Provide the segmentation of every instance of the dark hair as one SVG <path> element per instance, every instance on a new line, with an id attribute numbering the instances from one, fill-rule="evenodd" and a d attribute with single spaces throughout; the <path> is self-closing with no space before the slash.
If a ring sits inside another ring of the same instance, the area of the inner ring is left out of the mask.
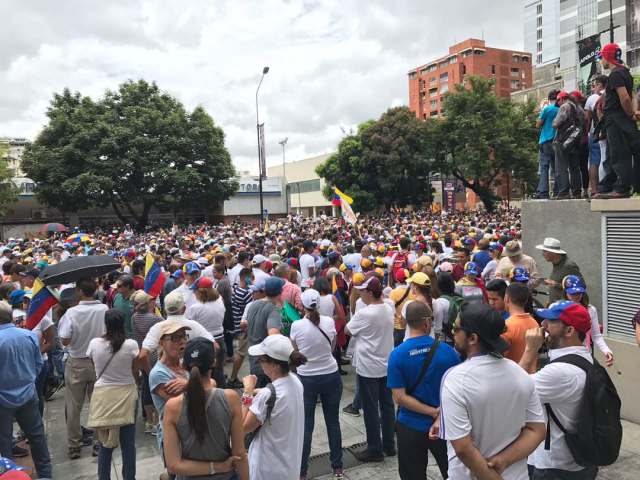
<path id="1" fill-rule="evenodd" d="M 239 277 L 240 279 L 244 279 L 247 275 L 252 275 L 253 273 L 252 269 L 250 268 L 242 268 L 239 273 Z"/>
<path id="2" fill-rule="evenodd" d="M 313 286 L 313 288 L 319 292 L 322 295 L 330 294 L 331 292 L 331 288 L 328 280 L 326 277 L 322 277 L 318 276 L 315 280 Z"/>
<path id="3" fill-rule="evenodd" d="M 576 332 L 579 340 L 584 343 L 584 342 L 586 338 L 586 333 L 579 331 L 576 328 Z"/>
<path id="4" fill-rule="evenodd" d="M 406 314 L 406 321 L 408 326 L 413 329 L 418 329 L 424 324 L 425 318 L 429 318 L 433 319 L 433 313 L 429 307 L 422 302 L 418 301 L 413 301 L 407 305 Z"/>
<path id="5" fill-rule="evenodd" d="M 216 263 L 215 265 L 214 263 L 214 270 L 218 273 L 225 274 L 227 270 L 225 265 L 220 263 Z"/>
<path id="6" fill-rule="evenodd" d="M 489 291 L 498 293 L 503 299 L 507 288 L 507 283 L 502 279 L 493 279 L 486 284 L 486 290 Z"/>
<path id="7" fill-rule="evenodd" d="M 451 296 L 455 295 L 455 282 L 450 272 L 439 272 L 437 276 L 437 280 L 439 291 L 440 289 L 441 294 Z"/>
<path id="8" fill-rule="evenodd" d="M 430 246 L 433 251 L 438 254 L 442 254 L 443 252 L 442 244 L 438 241 L 434 241 L 432 242 L 431 242 Z"/>
<path id="9" fill-rule="evenodd" d="M 122 274 L 122 272 L 116 270 L 109 273 L 106 278 L 109 286 L 116 282 L 116 281 Z"/>
<path id="10" fill-rule="evenodd" d="M 14 265 L 15 265 L 15 263 L 11 261 L 7 261 L 2 264 L 2 268 L 3 274 L 8 275 L 10 275 Z"/>
<path id="11" fill-rule="evenodd" d="M 145 261 L 143 260 L 135 260 L 131 265 L 131 271 L 133 275 L 138 275 L 144 272 L 145 266 Z"/>
<path id="12" fill-rule="evenodd" d="M 125 274 L 118 278 L 118 283 L 122 286 L 126 287 L 126 288 L 131 290 L 134 289 L 134 284 L 133 277 L 130 275 Z"/>
<path id="13" fill-rule="evenodd" d="M 187 404 L 187 415 L 190 427 L 195 433 L 197 441 L 201 443 L 208 428 L 206 421 L 202 421 L 206 418 L 206 393 L 202 383 L 202 377 L 210 376 L 211 367 L 206 368 L 195 363 L 190 370 L 190 374 L 185 393 L 184 398 Z"/>
<path id="14" fill-rule="evenodd" d="M 197 288 L 195 291 L 195 296 L 198 301 L 202 303 L 214 302 L 217 301 L 220 296 L 219 292 L 214 288 Z"/>
<path id="15" fill-rule="evenodd" d="M 240 264 L 242 264 L 249 259 L 249 255 L 248 252 L 244 251 L 243 251 L 238 254 L 237 262 Z"/>
<path id="16" fill-rule="evenodd" d="M 399 242 L 401 249 L 406 249 L 410 246 L 411 242 L 407 237 L 402 237 Z"/>
<path id="17" fill-rule="evenodd" d="M 95 279 L 89 277 L 85 277 L 80 279 L 76 282 L 76 289 L 80 291 L 86 297 L 94 297 L 97 289 L 97 283 Z"/>
<path id="18" fill-rule="evenodd" d="M 0 298 L 4 300 L 8 300 L 11 293 L 14 289 L 14 287 L 13 283 L 9 282 L 5 282 L 5 283 L 0 284 Z"/>
<path id="19" fill-rule="evenodd" d="M 559 92 L 557 89 L 552 89 L 548 94 L 548 100 L 553 101 L 555 101 Z"/>
<path id="20" fill-rule="evenodd" d="M 122 346 L 126 338 L 124 323 L 124 315 L 120 310 L 112 308 L 106 311 L 104 319 L 105 322 L 106 332 L 103 336 L 104 339 L 110 342 L 112 354 L 114 354 L 118 352 Z"/>
<path id="21" fill-rule="evenodd" d="M 604 75 L 598 75 L 594 77 L 592 81 L 595 83 L 599 83 L 604 87 L 606 87 L 608 82 L 608 77 Z"/>
<path id="22" fill-rule="evenodd" d="M 293 351 L 290 356 L 288 362 L 275 359 L 267 355 L 262 355 L 261 358 L 262 360 L 267 362 L 278 366 L 283 374 L 288 374 L 291 367 L 298 367 L 307 363 L 307 358 L 303 354 L 298 351 Z"/>
<path id="23" fill-rule="evenodd" d="M 525 307 L 529 298 L 530 294 L 528 287 L 521 283 L 513 282 L 506 288 L 506 293 L 509 297 L 510 302 L 514 304 L 519 307 Z"/>
<path id="24" fill-rule="evenodd" d="M 16 275 L 26 270 L 26 268 L 24 265 L 20 264 L 13 264 L 11 269 L 11 273 L 12 275 Z"/>

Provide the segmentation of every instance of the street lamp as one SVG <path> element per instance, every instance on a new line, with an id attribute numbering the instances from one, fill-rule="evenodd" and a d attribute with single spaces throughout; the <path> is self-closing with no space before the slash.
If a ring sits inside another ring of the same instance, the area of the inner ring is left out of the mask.
<path id="1" fill-rule="evenodd" d="M 257 88 L 255 97 L 256 99 L 256 123 L 258 142 L 258 150 L 259 172 L 259 189 L 260 211 L 260 224 L 262 224 L 264 217 L 263 192 L 262 176 L 263 172 L 262 173 L 263 162 L 266 160 L 262 158 L 262 154 L 260 138 L 260 125 L 259 120 L 258 99 L 258 95 L 260 87 L 263 81 L 264 77 L 269 71 L 269 67 L 265 66 L 263 69 L 261 78 Z"/>
<path id="2" fill-rule="evenodd" d="M 278 143 L 282 146 L 283 162 L 283 176 L 285 189 L 284 194 L 285 192 L 285 201 L 286 211 L 287 215 L 289 213 L 288 208 L 288 186 L 286 178 L 285 155 L 285 147 L 288 141 L 288 137 L 285 137 L 284 139 L 279 142 Z"/>

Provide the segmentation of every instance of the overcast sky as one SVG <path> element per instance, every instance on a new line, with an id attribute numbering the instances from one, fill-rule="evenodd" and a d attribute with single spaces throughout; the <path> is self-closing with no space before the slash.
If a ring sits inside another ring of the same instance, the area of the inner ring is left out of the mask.
<path id="1" fill-rule="evenodd" d="M 257 171 L 255 92 L 263 66 L 271 67 L 260 90 L 260 116 L 265 125 L 268 166 L 282 162 L 280 140 L 288 136 L 287 162 L 333 151 L 345 131 L 370 118 L 377 118 L 388 107 L 408 104 L 407 71 L 447 52 L 448 46 L 469 37 L 484 38 L 489 46 L 523 49 L 523 6 L 519 0 L 101 0 L 0 0 L 0 136 L 35 137 L 46 121 L 44 113 L 53 94 L 66 87 L 94 97 L 130 78 L 153 81 L 191 109 L 201 103 L 226 133 L 226 144 L 238 169 Z"/>

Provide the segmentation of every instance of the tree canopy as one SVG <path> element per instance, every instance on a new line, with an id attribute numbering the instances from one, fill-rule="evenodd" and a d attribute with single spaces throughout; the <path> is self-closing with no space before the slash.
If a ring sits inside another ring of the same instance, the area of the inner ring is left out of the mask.
<path id="1" fill-rule="evenodd" d="M 7 156 L 9 151 L 9 144 L 4 142 L 0 142 L 0 215 L 5 215 L 9 209 L 9 206 L 17 200 L 18 189 L 12 180 L 13 180 L 14 172 L 10 169 Z"/>
<path id="2" fill-rule="evenodd" d="M 65 89 L 62 94 L 55 94 L 47 113 L 49 123 L 25 152 L 22 169 L 36 182 L 36 193 L 40 201 L 65 213 L 93 206 L 111 206 L 122 221 L 132 220 L 141 228 L 146 225 L 152 207 L 164 210 L 197 206 L 212 211 L 236 190 L 235 173 L 230 156 L 224 144 L 224 132 L 200 106 L 189 114 L 179 101 L 162 91 L 155 84 L 141 80 L 124 82 L 117 91 L 108 91 L 97 101 Z"/>
<path id="3" fill-rule="evenodd" d="M 536 166 L 537 138 L 535 127 L 534 104 L 515 104 L 506 99 L 498 98 L 493 91 L 493 81 L 479 77 L 468 77 L 468 88 L 464 85 L 457 85 L 455 91 L 445 96 L 443 105 L 444 117 L 427 120 L 427 140 L 436 169 L 454 176 L 479 196 L 488 210 L 492 210 L 496 198 L 492 188 L 499 185 L 506 174 L 512 175 L 513 179 L 526 184 L 535 180 Z"/>
<path id="4" fill-rule="evenodd" d="M 339 143 L 337 152 L 315 170 L 319 176 L 325 179 L 327 186 L 324 193 L 330 199 L 332 195 L 332 187 L 336 186 L 350 195 L 354 200 L 354 210 L 364 212 L 371 211 L 382 207 L 418 205 L 431 201 L 432 194 L 429 180 L 430 162 L 427 156 L 429 152 L 426 134 L 426 124 L 418 119 L 407 107 L 396 107 L 388 110 L 379 119 L 366 122 L 360 125 L 357 132 L 348 135 Z"/>

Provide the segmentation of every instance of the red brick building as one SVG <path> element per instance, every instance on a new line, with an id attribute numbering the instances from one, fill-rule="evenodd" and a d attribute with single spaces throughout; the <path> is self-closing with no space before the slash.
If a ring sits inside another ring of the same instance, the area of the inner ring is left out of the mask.
<path id="1" fill-rule="evenodd" d="M 512 92 L 531 87 L 532 83 L 532 65 L 530 53 L 486 47 L 484 40 L 469 39 L 450 47 L 448 55 L 444 56 L 408 72 L 409 82 L 409 106 L 418 118 L 424 119 L 442 114 L 442 96 L 449 91 L 453 91 L 456 84 L 463 83 L 466 76 L 473 75 L 489 78 L 494 78 L 496 82 L 495 86 L 497 95 L 503 97 L 509 97 Z"/>

